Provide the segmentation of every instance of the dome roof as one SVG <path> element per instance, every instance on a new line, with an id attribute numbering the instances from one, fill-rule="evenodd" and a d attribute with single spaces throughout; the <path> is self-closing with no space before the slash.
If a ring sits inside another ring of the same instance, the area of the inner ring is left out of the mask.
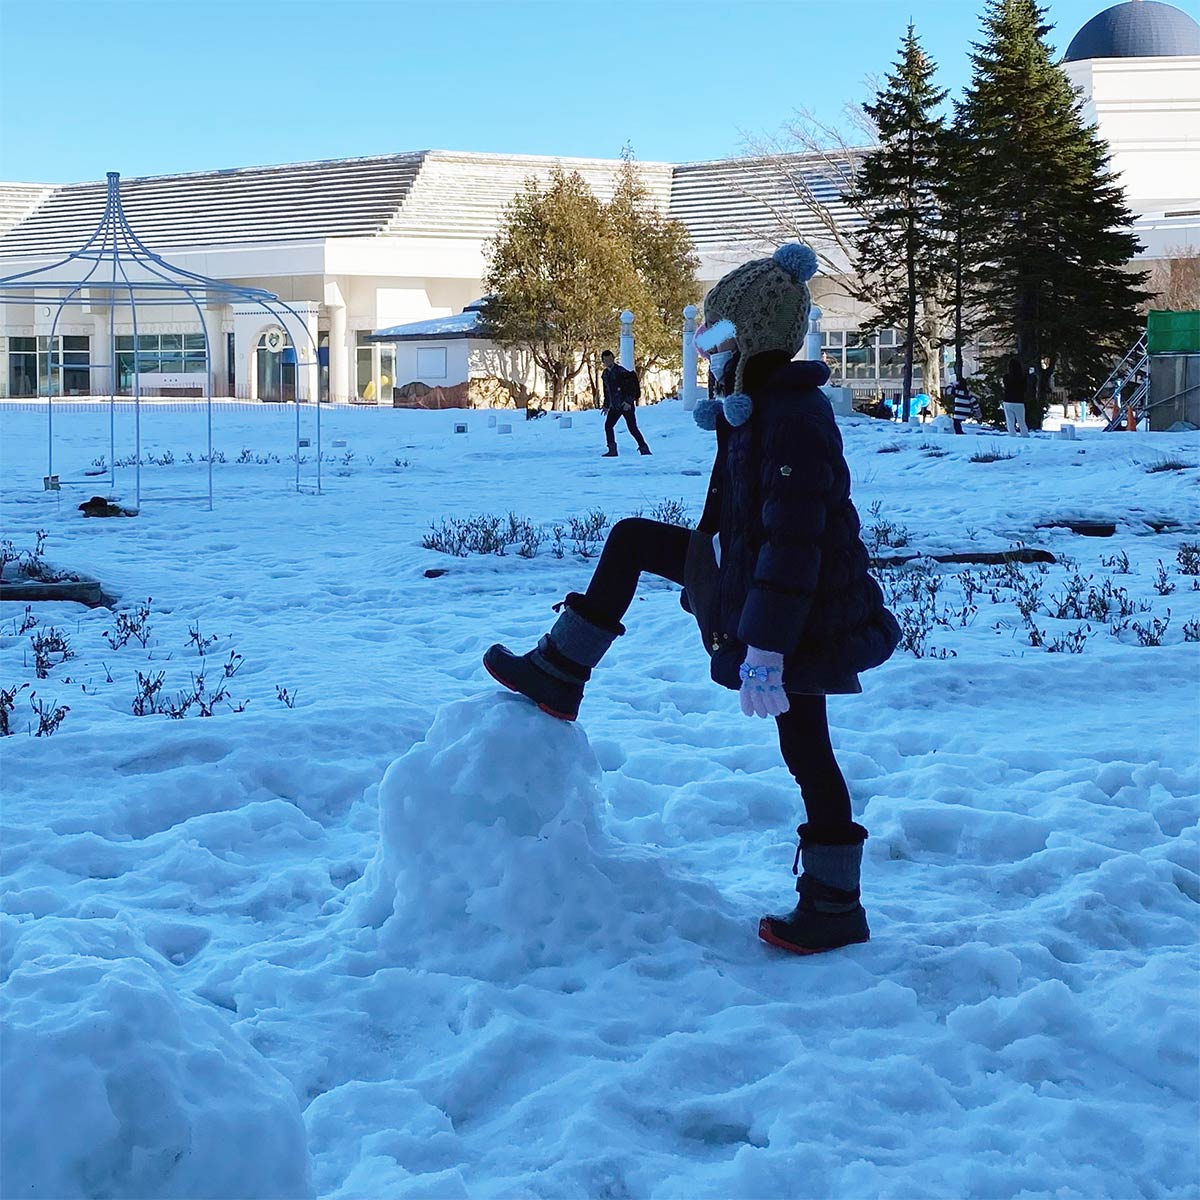
<path id="1" fill-rule="evenodd" d="M 1200 26 L 1193 18 L 1174 6 L 1154 0 L 1128 0 L 1102 12 L 1087 22 L 1071 41 L 1065 56 L 1067 62 L 1092 59 L 1167 56 L 1200 56 Z"/>

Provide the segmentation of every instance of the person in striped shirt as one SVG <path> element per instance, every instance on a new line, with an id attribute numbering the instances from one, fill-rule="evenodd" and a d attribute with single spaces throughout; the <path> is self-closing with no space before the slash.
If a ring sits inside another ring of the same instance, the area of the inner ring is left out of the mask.
<path id="1" fill-rule="evenodd" d="M 972 418 L 981 419 L 981 412 L 979 402 L 962 379 L 956 379 L 947 393 L 953 404 L 952 417 L 955 434 L 962 435 L 964 431 L 962 425 L 963 421 Z"/>

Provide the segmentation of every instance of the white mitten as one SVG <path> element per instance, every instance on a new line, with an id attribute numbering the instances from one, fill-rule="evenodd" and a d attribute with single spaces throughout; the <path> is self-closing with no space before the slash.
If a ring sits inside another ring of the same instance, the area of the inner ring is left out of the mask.
<path id="1" fill-rule="evenodd" d="M 783 688 L 783 654 L 748 646 L 744 660 L 739 672 L 742 682 L 740 693 L 740 702 L 743 713 L 748 716 L 773 717 L 787 712 L 790 706 L 789 698 Z"/>

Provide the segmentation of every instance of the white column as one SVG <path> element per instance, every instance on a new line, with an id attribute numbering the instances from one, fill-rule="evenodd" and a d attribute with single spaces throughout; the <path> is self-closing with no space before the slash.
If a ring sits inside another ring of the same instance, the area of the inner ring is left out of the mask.
<path id="1" fill-rule="evenodd" d="M 381 367 L 382 347 L 380 343 L 371 343 L 371 376 L 374 387 L 374 397 L 377 403 L 381 400 Z"/>
<path id="2" fill-rule="evenodd" d="M 213 392 L 213 396 L 225 396 L 228 390 L 228 367 L 227 340 L 223 331 L 224 305 L 203 308 L 203 320 L 210 361 Z"/>
<path id="3" fill-rule="evenodd" d="M 110 362 L 114 353 L 111 335 L 111 309 L 98 303 L 91 310 L 93 326 L 90 337 L 90 363 L 101 365 L 92 367 L 90 374 L 90 390 L 93 395 L 107 395 L 111 394 L 115 377 L 115 364 Z"/>
<path id="4" fill-rule="evenodd" d="M 350 375 L 347 339 L 347 311 L 340 287 L 336 282 L 327 281 L 325 285 L 325 302 L 329 317 L 329 394 L 331 402 L 345 402 L 350 396 Z"/>
<path id="5" fill-rule="evenodd" d="M 621 328 L 619 350 L 619 361 L 621 366 L 629 370 L 634 370 L 635 352 L 633 330 L 634 314 L 628 310 L 624 310 L 620 315 Z"/>
<path id="6" fill-rule="evenodd" d="M 687 305 L 683 311 L 684 323 L 683 329 L 681 397 L 684 411 L 693 411 L 697 402 L 697 380 L 698 358 L 695 339 L 697 308 L 693 305 Z"/>
<path id="7" fill-rule="evenodd" d="M 822 310 L 814 304 L 810 309 L 809 322 L 804 349 L 804 359 L 811 361 L 821 361 L 822 348 L 821 343 L 821 330 L 820 325 L 823 314 Z"/>

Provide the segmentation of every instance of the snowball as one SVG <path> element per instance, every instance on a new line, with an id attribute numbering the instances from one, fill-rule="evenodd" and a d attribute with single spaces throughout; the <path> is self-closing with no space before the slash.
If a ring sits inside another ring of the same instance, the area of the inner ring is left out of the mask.
<path id="1" fill-rule="evenodd" d="M 299 1198 L 313 1196 L 305 1132 L 297 1101 L 287 1082 L 214 1009 L 175 991 L 149 962 L 137 957 L 105 958 L 103 945 L 90 955 L 55 948 L 52 922 L 41 922 L 27 933 L 0 998 L 5 1030 L 0 1066 L 4 1099 L 0 1129 L 0 1170 L 7 1195 L 64 1200 L 76 1197 Z"/>

